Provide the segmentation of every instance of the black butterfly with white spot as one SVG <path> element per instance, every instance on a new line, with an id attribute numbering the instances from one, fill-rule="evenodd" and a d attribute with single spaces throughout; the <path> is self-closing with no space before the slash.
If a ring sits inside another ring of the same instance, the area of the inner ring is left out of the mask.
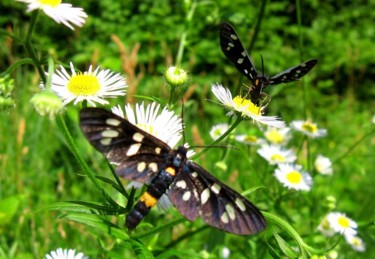
<path id="1" fill-rule="evenodd" d="M 252 85 L 250 92 L 250 98 L 253 103 L 257 104 L 262 94 L 262 89 L 269 85 L 274 85 L 282 83 L 286 83 L 298 80 L 310 71 L 317 63 L 317 59 L 312 59 L 304 62 L 296 66 L 281 72 L 271 77 L 257 71 L 246 50 L 243 46 L 239 38 L 232 25 L 224 21 L 220 26 L 220 42 L 221 48 L 226 57 L 233 63 L 239 71 L 251 81 Z"/>
<path id="2" fill-rule="evenodd" d="M 238 193 L 219 181 L 203 168 L 186 158 L 187 149 L 182 145 L 175 150 L 171 149 L 167 144 L 132 124 L 126 120 L 104 109 L 98 108 L 83 108 L 80 113 L 80 126 L 85 135 L 92 145 L 106 156 L 109 161 L 117 165 L 116 174 L 129 180 L 145 183 L 148 187 L 126 218 L 126 226 L 130 230 L 135 228 L 165 192 L 179 212 L 186 218 L 192 221 L 200 215 L 207 224 L 230 233 L 241 235 L 254 234 L 263 230 L 266 225 L 265 219 L 257 208 Z"/>

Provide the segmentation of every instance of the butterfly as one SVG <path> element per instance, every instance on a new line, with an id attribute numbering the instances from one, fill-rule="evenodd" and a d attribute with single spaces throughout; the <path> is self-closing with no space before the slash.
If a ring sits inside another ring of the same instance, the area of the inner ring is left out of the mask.
<path id="1" fill-rule="evenodd" d="M 245 76 L 251 81 L 252 85 L 250 89 L 250 99 L 256 105 L 263 94 L 262 90 L 269 85 L 276 85 L 282 83 L 286 83 L 298 80 L 306 74 L 319 62 L 315 59 L 309 60 L 281 72 L 271 77 L 257 71 L 249 55 L 243 46 L 239 38 L 232 25 L 226 22 L 221 23 L 219 32 L 220 38 L 220 44 L 222 51 L 227 58 L 236 66 L 237 70 Z"/>
<path id="2" fill-rule="evenodd" d="M 266 222 L 262 214 L 252 203 L 235 191 L 217 179 L 200 166 L 187 158 L 187 148 L 183 145 L 174 150 L 164 142 L 139 128 L 128 121 L 102 108 L 85 108 L 80 111 L 80 126 L 84 134 L 91 144 L 98 150 L 112 163 L 116 165 L 116 174 L 129 180 L 146 184 L 147 188 L 126 218 L 126 227 L 130 230 L 134 229 L 155 205 L 161 196 L 166 193 L 175 207 L 186 219 L 193 221 L 200 216 L 207 224 L 227 232 L 240 235 L 246 235 L 258 233 L 266 227 Z"/>

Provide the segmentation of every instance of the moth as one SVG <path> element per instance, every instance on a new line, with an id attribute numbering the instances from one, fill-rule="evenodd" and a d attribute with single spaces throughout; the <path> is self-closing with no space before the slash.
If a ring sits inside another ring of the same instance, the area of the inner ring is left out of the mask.
<path id="1" fill-rule="evenodd" d="M 131 211 L 126 217 L 126 227 L 130 230 L 134 229 L 156 204 L 159 198 L 166 193 L 177 210 L 187 219 L 191 221 L 195 220 L 200 216 L 207 224 L 227 232 L 240 235 L 248 235 L 258 233 L 266 227 L 266 221 L 257 207 L 238 193 L 217 179 L 200 166 L 187 158 L 187 150 L 186 146 L 180 146 L 176 149 L 172 149 L 164 142 L 139 128 L 128 121 L 102 108 L 85 108 L 80 111 L 80 126 L 84 134 L 91 144 L 99 151 L 112 163 L 116 165 L 116 174 L 129 180 L 139 182 L 147 185 L 147 189 L 141 196 Z"/>
<path id="2" fill-rule="evenodd" d="M 269 85 L 275 85 L 299 80 L 313 68 L 318 62 L 315 58 L 304 62 L 298 65 L 285 70 L 275 75 L 270 77 L 263 73 L 265 72 L 259 73 L 255 67 L 249 55 L 240 40 L 232 25 L 226 22 L 221 23 L 219 32 L 221 49 L 225 56 L 236 66 L 237 70 L 250 80 L 252 85 L 249 92 L 250 94 L 250 99 L 254 104 L 258 104 L 260 98 L 263 94 L 263 89 Z"/>

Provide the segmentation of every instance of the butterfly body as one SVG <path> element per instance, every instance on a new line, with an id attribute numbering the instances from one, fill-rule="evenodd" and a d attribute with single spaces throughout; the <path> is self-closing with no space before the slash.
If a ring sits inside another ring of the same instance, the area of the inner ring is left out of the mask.
<path id="1" fill-rule="evenodd" d="M 106 156 L 108 160 L 117 165 L 116 173 L 124 178 L 146 184 L 148 189 L 141 196 L 131 212 L 126 216 L 126 227 L 131 230 L 136 227 L 155 205 L 162 194 L 166 193 L 179 212 L 186 218 L 191 221 L 196 219 L 200 216 L 207 224 L 233 234 L 246 235 L 252 234 L 262 231 L 266 225 L 264 218 L 258 209 L 250 202 L 235 191 L 221 182 L 204 169 L 187 158 L 187 148 L 181 145 L 176 150 L 172 149 L 164 142 L 137 127 L 126 120 L 108 111 L 98 108 L 83 108 L 80 113 L 80 125 L 85 135 L 92 145 Z"/>
<path id="2" fill-rule="evenodd" d="M 282 83 L 286 83 L 298 80 L 310 71 L 317 63 L 317 59 L 312 59 L 304 62 L 298 65 L 281 72 L 271 77 L 257 71 L 249 55 L 243 46 L 239 38 L 232 25 L 224 21 L 220 26 L 220 44 L 222 51 L 227 58 L 236 66 L 237 70 L 251 81 L 250 96 L 251 101 L 256 104 L 259 102 L 260 97 L 263 93 L 263 89 L 269 85 L 274 85 Z"/>

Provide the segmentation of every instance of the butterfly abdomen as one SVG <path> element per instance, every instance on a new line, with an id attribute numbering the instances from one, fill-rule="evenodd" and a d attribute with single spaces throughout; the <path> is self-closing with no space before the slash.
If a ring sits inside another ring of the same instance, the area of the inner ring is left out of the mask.
<path id="1" fill-rule="evenodd" d="M 174 179 L 178 168 L 174 168 L 173 166 L 169 166 L 164 169 L 161 169 L 158 175 L 153 179 L 146 192 L 142 194 L 142 195 L 137 203 L 134 207 L 132 211 L 127 215 L 126 220 L 126 227 L 130 230 L 134 229 L 140 222 L 149 212 L 151 208 L 155 206 L 157 202 L 160 198 L 167 190 Z"/>

